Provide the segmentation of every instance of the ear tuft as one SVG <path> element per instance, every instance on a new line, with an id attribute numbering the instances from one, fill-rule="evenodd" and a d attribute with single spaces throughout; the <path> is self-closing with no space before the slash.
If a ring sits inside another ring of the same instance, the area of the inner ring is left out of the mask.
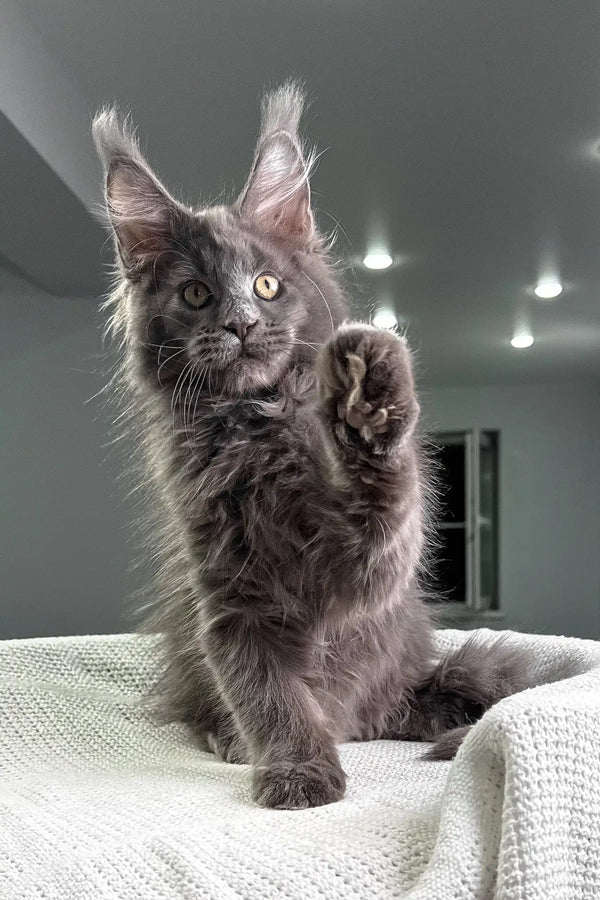
<path id="1" fill-rule="evenodd" d="M 235 206 L 241 216 L 251 220 L 265 231 L 278 236 L 298 239 L 308 244 L 315 235 L 314 222 L 310 206 L 309 174 L 314 158 L 313 154 L 304 154 L 298 131 L 299 123 L 305 100 L 303 90 L 297 82 L 289 81 L 265 96 L 262 105 L 261 131 L 250 176 Z"/>
<path id="2" fill-rule="evenodd" d="M 115 159 L 120 157 L 132 159 L 138 158 L 143 162 L 134 129 L 129 116 L 121 117 L 117 107 L 108 105 L 102 108 L 93 119 L 92 132 L 96 148 L 106 174 Z"/>
<path id="3" fill-rule="evenodd" d="M 298 82 L 290 80 L 274 90 L 267 93 L 263 99 L 261 109 L 261 140 L 266 137 L 278 131 L 285 131 L 297 141 L 300 120 L 306 101 L 304 88 Z"/>
<path id="4" fill-rule="evenodd" d="M 105 196 L 107 213 L 114 232 L 118 252 L 127 273 L 136 275 L 157 259 L 159 254 L 170 248 L 172 231 L 178 218 L 188 212 L 173 199 L 154 174 L 141 153 L 129 118 L 122 119 L 115 107 L 107 107 L 99 112 L 93 121 L 93 136 L 106 176 Z"/>

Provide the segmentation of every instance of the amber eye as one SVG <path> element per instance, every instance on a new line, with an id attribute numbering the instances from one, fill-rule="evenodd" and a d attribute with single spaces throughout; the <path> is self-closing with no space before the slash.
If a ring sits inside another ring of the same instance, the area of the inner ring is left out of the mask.
<path id="1" fill-rule="evenodd" d="M 257 277 L 254 283 L 254 291 L 257 296 L 266 300 L 272 300 L 276 298 L 280 290 L 280 282 L 275 276 L 266 273 Z"/>
<path id="2" fill-rule="evenodd" d="M 189 282 L 183 289 L 182 295 L 185 302 L 191 307 L 197 309 L 201 308 L 208 302 L 212 295 L 212 293 L 207 285 L 200 281 Z"/>

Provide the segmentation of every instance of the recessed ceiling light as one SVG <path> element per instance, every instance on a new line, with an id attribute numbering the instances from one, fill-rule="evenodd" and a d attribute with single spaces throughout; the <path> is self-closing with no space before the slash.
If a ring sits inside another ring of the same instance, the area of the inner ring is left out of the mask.
<path id="1" fill-rule="evenodd" d="M 363 260 L 363 264 L 368 268 L 373 269 L 387 269 L 392 265 L 393 261 L 392 257 L 388 253 L 379 251 L 367 254 Z"/>
<path id="2" fill-rule="evenodd" d="M 511 344 L 514 348 L 521 349 L 527 348 L 533 345 L 534 339 L 532 335 L 528 334 L 519 334 L 514 336 L 511 340 Z"/>
<path id="3" fill-rule="evenodd" d="M 557 279 L 547 279 L 539 282 L 534 289 L 536 296 L 542 299 L 553 299 L 559 296 L 563 290 L 563 286 Z"/>
<path id="4" fill-rule="evenodd" d="M 390 309 L 379 309 L 373 317 L 372 323 L 377 327 L 388 329 L 394 328 L 398 323 L 397 317 L 395 315 Z"/>

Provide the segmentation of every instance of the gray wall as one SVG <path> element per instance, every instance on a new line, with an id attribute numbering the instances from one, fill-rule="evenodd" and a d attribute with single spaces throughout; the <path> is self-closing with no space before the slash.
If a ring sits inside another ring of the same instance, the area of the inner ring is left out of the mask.
<path id="1" fill-rule="evenodd" d="M 100 332 L 97 326 L 97 305 L 88 299 L 60 299 L 36 289 L 4 270 L 0 270 L 0 570 L 0 638 L 118 631 L 127 629 L 126 598 L 136 580 L 127 570 L 132 555 L 125 526 L 129 513 L 122 501 L 127 487 L 117 484 L 118 452 L 106 446 L 108 429 L 99 399 L 86 403 L 102 386 Z"/>
<path id="2" fill-rule="evenodd" d="M 600 637 L 600 426 L 598 382 L 567 382 L 504 387 L 500 386 L 430 390 L 421 398 L 429 426 L 436 430 L 479 428 L 500 429 L 500 603 L 504 616 L 503 627 L 595 638 Z"/>
<path id="3" fill-rule="evenodd" d="M 103 385 L 102 354 L 96 304 L 88 299 L 54 298 L 0 268 L 0 418 L 2 433 L 0 453 L 0 637 L 119 631 L 128 628 L 127 599 L 138 580 L 128 569 L 135 552 L 128 540 L 131 504 L 124 500 L 128 484 L 116 482 L 123 463 L 118 449 L 107 447 L 108 424 L 99 398 L 86 403 Z M 598 383 L 561 383 L 532 386 L 429 390 L 422 399 L 430 426 L 441 429 L 480 427 L 501 429 L 501 601 L 506 627 L 600 637 L 600 530 L 598 507 L 600 492 Z"/>

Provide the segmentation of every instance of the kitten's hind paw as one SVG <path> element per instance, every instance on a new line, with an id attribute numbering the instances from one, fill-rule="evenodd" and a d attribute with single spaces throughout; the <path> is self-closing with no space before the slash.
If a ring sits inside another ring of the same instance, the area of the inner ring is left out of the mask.
<path id="1" fill-rule="evenodd" d="M 217 732 L 209 731 L 205 733 L 205 739 L 207 747 L 220 759 L 226 762 L 234 764 L 248 764 L 250 760 L 248 751 L 240 737 L 237 734 L 220 728 Z"/>
<path id="2" fill-rule="evenodd" d="M 420 410 L 415 396 L 410 353 L 405 341 L 392 332 L 362 324 L 351 324 L 342 327 L 324 348 L 318 360 L 317 371 L 324 415 L 338 440 L 344 445 L 358 437 L 376 453 L 382 453 L 402 442 L 403 438 L 412 433 Z"/>
<path id="3" fill-rule="evenodd" d="M 439 736 L 424 754 L 424 758 L 432 760 L 450 760 L 454 758 L 461 744 L 472 726 L 468 725 L 457 727 L 446 732 Z"/>

